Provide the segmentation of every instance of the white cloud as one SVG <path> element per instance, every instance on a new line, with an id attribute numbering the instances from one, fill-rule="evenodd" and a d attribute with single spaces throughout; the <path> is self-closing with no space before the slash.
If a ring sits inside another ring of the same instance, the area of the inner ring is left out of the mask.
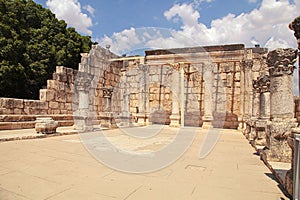
<path id="1" fill-rule="evenodd" d="M 226 44 L 227 43 L 243 43 L 251 47 L 254 40 L 258 43 L 271 49 L 279 47 L 296 47 L 296 43 L 293 34 L 288 28 L 288 24 L 298 15 L 298 11 L 300 8 L 300 1 L 298 0 L 293 4 L 286 0 L 263 0 L 259 8 L 255 9 L 248 13 L 243 13 L 237 16 L 229 13 L 227 16 L 212 21 L 209 27 L 199 21 L 200 19 L 200 13 L 193 8 L 191 4 L 175 4 L 172 8 L 165 12 L 165 16 L 168 20 L 172 20 L 174 17 L 179 16 L 181 20 L 182 24 L 181 28 L 178 32 L 188 37 L 192 38 L 200 45 Z M 190 15 L 187 13 L 193 13 Z"/>
<path id="2" fill-rule="evenodd" d="M 248 0 L 249 3 L 256 3 L 258 1 L 256 0 Z"/>
<path id="3" fill-rule="evenodd" d="M 123 53 L 127 51 L 130 51 L 132 47 L 138 45 L 136 44 L 141 44 L 141 42 L 136 33 L 136 32 L 135 28 L 129 28 L 131 29 L 126 29 L 121 32 L 115 33 L 114 33 L 112 37 L 105 36 L 99 41 L 101 46 L 106 46 L 107 44 L 111 45 L 111 51 L 118 53 Z"/>
<path id="4" fill-rule="evenodd" d="M 153 28 L 142 30 L 139 34 L 138 29 L 132 28 L 119 33 L 114 33 L 111 38 L 106 36 L 100 43 L 109 41 L 116 53 L 144 46 L 144 47 L 167 48 L 172 48 L 190 46 L 215 45 L 235 43 L 242 43 L 249 47 L 259 44 L 263 47 L 268 47 L 270 50 L 279 47 L 291 47 L 296 48 L 297 44 L 292 31 L 288 29 L 288 24 L 299 15 L 300 5 L 300 0 L 296 0 L 292 3 L 288 0 L 263 0 L 258 7 L 249 12 L 238 15 L 230 14 L 212 21 L 209 27 L 201 22 L 200 14 L 193 3 L 189 4 L 176 4 L 163 14 L 169 20 L 178 20 L 181 25 L 180 30 L 168 30 L 168 34 L 162 34 L 162 29 L 156 28 L 154 33 Z M 144 32 L 151 32 L 147 34 Z"/>
<path id="5" fill-rule="evenodd" d="M 193 5 L 197 7 L 201 5 L 200 4 L 204 3 L 202 2 L 210 3 L 214 1 L 215 0 L 194 0 Z"/>
<path id="6" fill-rule="evenodd" d="M 78 31 L 85 34 L 92 35 L 92 31 L 89 28 L 93 25 L 92 20 L 88 15 L 83 13 L 81 9 L 81 6 L 78 0 L 47 0 L 46 4 L 50 9 L 56 16 L 59 19 L 65 20 L 68 25 L 75 28 Z M 90 6 L 86 8 L 88 11 L 92 11 L 92 7 Z"/>
<path id="7" fill-rule="evenodd" d="M 91 5 L 88 5 L 84 6 L 84 9 L 88 11 L 93 17 L 94 15 L 95 10 Z"/>
<path id="8" fill-rule="evenodd" d="M 182 20 L 185 25 L 190 26 L 194 26 L 198 24 L 197 20 L 200 16 L 199 12 L 195 11 L 191 4 L 186 4 L 178 5 L 180 4 L 175 4 L 173 7 L 164 13 L 164 16 L 169 20 L 178 15 Z"/>

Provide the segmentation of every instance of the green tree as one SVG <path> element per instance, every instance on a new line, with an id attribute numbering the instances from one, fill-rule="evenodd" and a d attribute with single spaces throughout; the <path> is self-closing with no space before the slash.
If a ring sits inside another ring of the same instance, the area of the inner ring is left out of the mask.
<path id="1" fill-rule="evenodd" d="M 90 36 L 80 36 L 73 27 L 68 28 L 65 21 L 56 19 L 55 15 L 48 9 L 43 8 L 41 5 L 37 4 L 32 0 L 0 0 L 0 97 L 26 98 L 33 99 L 37 99 L 39 94 L 39 89 L 46 85 L 46 80 L 51 78 L 54 71 L 57 65 L 61 65 L 72 68 L 77 69 L 79 63 L 81 58 L 79 53 L 89 52 L 91 44 L 91 40 Z"/>

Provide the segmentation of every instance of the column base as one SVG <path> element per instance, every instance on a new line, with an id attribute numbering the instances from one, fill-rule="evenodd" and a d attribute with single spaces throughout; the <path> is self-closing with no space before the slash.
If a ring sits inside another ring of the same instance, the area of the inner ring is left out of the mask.
<path id="1" fill-rule="evenodd" d="M 136 115 L 137 119 L 137 125 L 141 126 L 145 126 L 153 124 L 149 122 L 149 115 L 145 114 L 138 114 Z"/>
<path id="2" fill-rule="evenodd" d="M 168 126 L 173 127 L 180 127 L 180 115 L 171 115 L 170 118 L 170 125 Z"/>
<path id="3" fill-rule="evenodd" d="M 133 126 L 132 119 L 132 115 L 131 113 L 127 113 L 125 112 L 123 113 L 118 117 L 117 122 L 117 126 L 120 127 L 128 127 Z"/>
<path id="4" fill-rule="evenodd" d="M 204 129 L 208 129 L 213 128 L 212 121 L 204 121 L 202 127 Z"/>
<path id="5" fill-rule="evenodd" d="M 269 149 L 267 153 L 267 159 L 268 161 L 281 162 L 291 162 L 292 156 L 292 151 L 288 144 L 288 138 L 291 134 L 292 128 L 297 127 L 297 123 L 293 118 L 289 120 L 275 121 L 271 121 L 269 125 L 268 126 L 268 131 L 266 141 Z"/>
<path id="6" fill-rule="evenodd" d="M 269 121 L 267 120 L 262 119 L 258 119 L 255 123 L 255 137 L 254 144 L 260 146 L 265 146 L 267 145 L 266 141 L 266 137 L 267 127 L 269 123 Z"/>
<path id="7" fill-rule="evenodd" d="M 209 115 L 207 116 L 203 116 L 203 123 L 202 128 L 204 129 L 208 129 L 213 128 L 213 123 L 212 125 L 213 118 L 214 117 Z"/>
<path id="8" fill-rule="evenodd" d="M 100 114 L 100 127 L 103 128 L 117 128 L 117 126 L 114 118 L 113 113 L 109 112 L 104 112 Z"/>
<path id="9" fill-rule="evenodd" d="M 89 116 L 90 114 L 88 110 L 86 109 L 80 109 L 74 113 L 74 129 L 75 129 L 79 132 L 86 132 L 93 131 L 93 117 Z"/>

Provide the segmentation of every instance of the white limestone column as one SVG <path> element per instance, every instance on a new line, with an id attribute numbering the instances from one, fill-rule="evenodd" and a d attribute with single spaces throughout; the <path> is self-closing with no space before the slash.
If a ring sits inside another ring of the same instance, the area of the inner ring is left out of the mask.
<path id="1" fill-rule="evenodd" d="M 209 64 L 205 64 L 204 67 L 204 109 L 203 124 L 202 128 L 208 128 L 212 127 L 213 113 L 213 98 L 212 94 L 213 90 L 213 81 L 214 77 L 213 72 L 213 66 Z"/>
<path id="2" fill-rule="evenodd" d="M 270 80 L 270 102 L 271 106 L 270 109 L 271 121 L 269 127 L 270 130 L 267 136 L 267 142 L 269 145 L 269 150 L 267 154 L 267 159 L 270 161 L 288 162 L 292 159 L 292 155 L 291 149 L 288 144 L 288 138 L 291 134 L 291 129 L 297 126 L 296 120 L 294 118 L 294 105 L 293 82 L 293 72 L 295 68 L 294 64 L 296 61 L 298 53 L 296 49 L 287 48 L 289 49 L 276 49 L 268 53 L 267 59 L 267 63 L 269 68 Z"/>
<path id="3" fill-rule="evenodd" d="M 173 69 L 172 78 L 172 88 L 171 86 L 172 92 L 172 113 L 170 117 L 170 126 L 175 127 L 179 127 L 180 125 L 179 105 L 180 97 L 180 90 L 179 85 L 180 87 L 180 78 L 179 69 L 177 68 L 178 69 Z"/>

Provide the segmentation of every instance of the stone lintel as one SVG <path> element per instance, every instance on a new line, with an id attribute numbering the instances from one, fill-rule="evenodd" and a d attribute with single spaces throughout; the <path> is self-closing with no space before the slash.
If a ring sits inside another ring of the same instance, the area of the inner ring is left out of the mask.
<path id="1" fill-rule="evenodd" d="M 167 49 L 149 50 L 145 51 L 146 55 L 146 56 L 155 55 L 175 54 L 186 53 L 194 53 L 203 52 L 222 51 L 231 51 L 240 50 L 244 50 L 245 47 L 244 44 L 233 44 L 231 45 L 226 45 L 208 46 L 197 47 L 179 48 Z"/>

